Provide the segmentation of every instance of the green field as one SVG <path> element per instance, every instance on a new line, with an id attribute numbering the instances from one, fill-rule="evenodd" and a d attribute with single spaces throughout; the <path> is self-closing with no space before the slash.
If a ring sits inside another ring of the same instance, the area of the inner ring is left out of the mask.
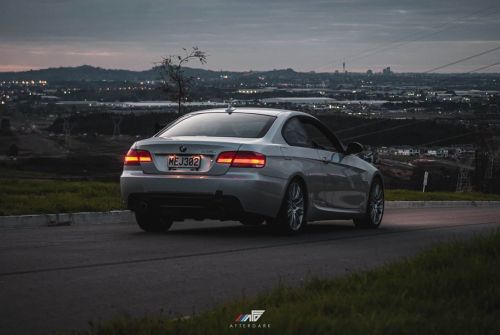
<path id="1" fill-rule="evenodd" d="M 43 213 L 58 213 L 92 211 L 105 211 L 122 208 L 118 184 L 110 182 L 44 180 L 21 180 L 0 179 L 0 215 L 36 214 Z"/>
<path id="2" fill-rule="evenodd" d="M 475 334 L 498 334 L 500 327 L 500 231 L 492 234 L 474 238 L 468 241 L 457 241 L 440 244 L 416 256 L 370 271 L 357 273 L 336 279 L 312 279 L 296 289 L 282 286 L 257 297 L 233 301 L 217 308 L 188 318 L 172 319 L 172 316 L 158 314 L 143 318 L 119 317 L 112 320 L 92 324 L 88 330 L 77 334 L 97 335 L 158 334 L 289 334 L 344 334 L 348 335 L 365 334 L 434 334 L 438 335 Z M 249 313 L 253 309 L 266 309 L 265 313 L 256 324 L 269 324 L 272 329 L 235 329 L 229 327 L 240 313 Z"/>
<path id="3" fill-rule="evenodd" d="M 92 211 L 104 211 L 124 208 L 120 198 L 119 185 L 115 182 L 78 181 L 30 179 L 8 179 L 0 178 L 0 215 L 35 214 Z M 424 193 L 416 191 L 400 190 L 386 190 L 386 200 L 500 200 L 500 195 L 476 193 L 428 192 Z"/>

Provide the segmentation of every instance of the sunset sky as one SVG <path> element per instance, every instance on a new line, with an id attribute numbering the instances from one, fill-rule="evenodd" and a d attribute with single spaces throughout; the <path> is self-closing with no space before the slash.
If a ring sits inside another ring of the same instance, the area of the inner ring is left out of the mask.
<path id="1" fill-rule="evenodd" d="M 380 70 L 388 65 L 396 72 L 414 72 L 423 71 L 500 46 L 500 2 L 491 0 L 466 1 L 462 0 L 340 0 L 336 1 L 314 0 L 307 1 L 241 0 L 181 0 L 177 1 L 159 0 L 75 0 L 0 0 L 0 71 L 17 71 L 39 68 L 88 64 L 107 68 L 148 69 L 165 55 L 178 53 L 182 47 L 197 45 L 209 54 L 208 63 L 202 68 L 232 70 L 261 70 L 291 68 L 301 71 L 333 71 L 341 68 L 344 58 L 349 71 Z M 500 49 L 446 68 L 440 72 L 465 72 L 500 61 Z M 484 72 L 500 72 L 499 65 L 488 69 Z"/>

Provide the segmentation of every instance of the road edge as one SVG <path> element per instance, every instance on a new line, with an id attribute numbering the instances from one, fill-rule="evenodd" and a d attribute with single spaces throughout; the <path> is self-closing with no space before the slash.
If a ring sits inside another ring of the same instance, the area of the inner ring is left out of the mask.
<path id="1" fill-rule="evenodd" d="M 106 212 L 90 212 L 68 213 L 7 216 L 0 216 L 0 228 L 24 228 L 43 227 L 66 226 L 96 224 L 129 224 L 134 222 L 134 216 L 132 212 L 128 210 L 115 210 Z M 500 201 L 386 201 L 385 206 L 391 209 L 426 208 L 447 208 L 492 207 L 500 207 Z"/>
<path id="2" fill-rule="evenodd" d="M 385 208 L 457 208 L 480 207 L 500 207 L 500 201 L 385 201 Z"/>
<path id="3" fill-rule="evenodd" d="M 134 216 L 132 212 L 127 210 L 113 210 L 115 211 L 101 212 L 88 212 L 68 213 L 46 214 L 25 215 L 9 216 L 0 216 L 0 228 L 25 228 L 42 227 L 69 226 L 95 224 L 120 224 L 133 222 Z"/>

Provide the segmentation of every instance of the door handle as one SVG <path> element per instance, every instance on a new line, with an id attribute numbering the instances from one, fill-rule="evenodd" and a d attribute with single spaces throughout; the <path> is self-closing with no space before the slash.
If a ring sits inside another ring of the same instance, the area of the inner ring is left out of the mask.
<path id="1" fill-rule="evenodd" d="M 321 158 L 323 162 L 323 163 L 327 164 L 331 161 L 325 156 L 321 157 Z"/>

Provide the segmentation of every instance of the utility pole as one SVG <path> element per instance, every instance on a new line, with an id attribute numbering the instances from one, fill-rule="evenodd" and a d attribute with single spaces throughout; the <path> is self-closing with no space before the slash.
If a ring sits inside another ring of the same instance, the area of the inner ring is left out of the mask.
<path id="1" fill-rule="evenodd" d="M 65 142 L 68 149 L 68 151 L 71 145 L 70 140 L 71 132 L 74 127 L 74 124 L 71 124 L 70 120 L 69 118 L 65 118 L 63 122 L 63 129 L 65 136 Z"/>
<path id="2" fill-rule="evenodd" d="M 488 161 L 488 162 L 485 173 L 485 179 L 487 180 L 492 178 L 494 169 L 495 157 L 494 157 L 491 152 Z"/>
<path id="3" fill-rule="evenodd" d="M 495 169 L 495 158 L 494 153 L 490 151 L 488 154 L 485 170 L 484 176 L 483 187 L 483 192 L 489 193 L 491 189 L 490 185 L 492 181 L 493 175 L 493 173 Z"/>
<path id="4" fill-rule="evenodd" d="M 112 117 L 114 129 L 113 127 L 113 133 L 112 138 L 115 138 L 121 135 L 120 126 L 120 125 L 122 121 L 122 116 L 115 115 L 113 116 Z"/>
<path id="5" fill-rule="evenodd" d="M 428 171 L 426 171 L 424 172 L 423 187 L 422 192 L 425 192 L 426 187 L 428 183 L 428 175 L 429 175 Z"/>
<path id="6" fill-rule="evenodd" d="M 456 187 L 456 192 L 470 192 L 471 190 L 471 185 L 470 180 L 469 169 L 467 168 L 460 168 Z"/>
<path id="7" fill-rule="evenodd" d="M 476 178 L 478 186 L 482 192 L 489 192 L 494 186 L 491 184 L 494 180 L 494 175 L 496 171 L 495 166 L 495 159 L 499 152 L 498 145 L 498 141 L 492 129 L 489 125 L 484 125 L 478 133 L 478 144 L 479 148 L 476 157 Z"/>

